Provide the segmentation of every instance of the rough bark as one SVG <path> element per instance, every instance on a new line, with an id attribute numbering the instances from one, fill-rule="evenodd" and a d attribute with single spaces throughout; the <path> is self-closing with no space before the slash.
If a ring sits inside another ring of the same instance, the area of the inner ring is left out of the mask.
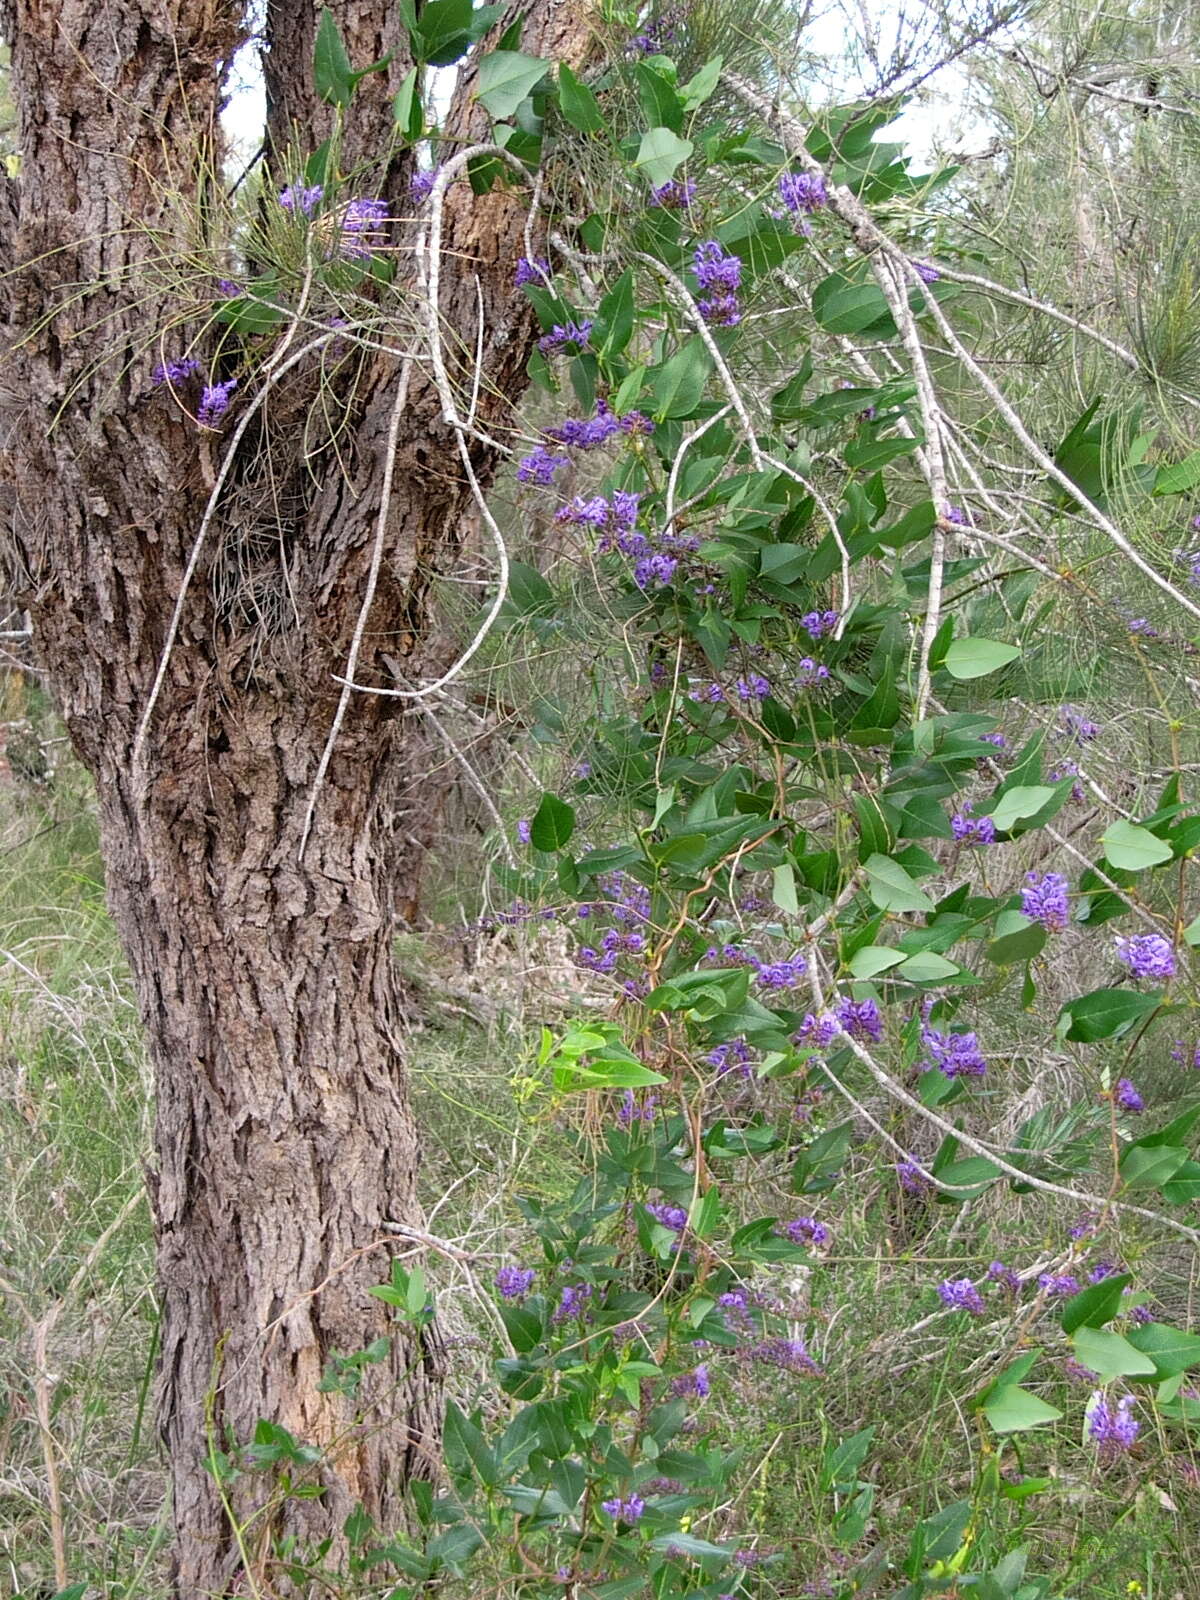
<path id="1" fill-rule="evenodd" d="M 387 356 L 368 356 L 343 391 L 338 448 L 309 449 L 316 373 L 302 365 L 277 391 L 250 432 L 193 581 L 138 773 L 131 758 L 223 440 L 201 432 L 150 379 L 166 326 L 193 336 L 204 319 L 160 265 L 205 243 L 221 71 L 242 34 L 232 0 L 3 0 L 0 30 L 12 42 L 22 177 L 4 188 L 0 238 L 9 272 L 0 291 L 10 350 L 0 395 L 1 475 L 13 489 L 8 556 L 74 747 L 96 779 L 112 909 L 128 955 L 158 1084 L 157 1156 L 152 1181 L 162 1300 L 160 1415 L 172 1472 L 179 1596 L 224 1595 L 237 1586 L 241 1556 L 204 1455 L 248 1440 L 261 1417 L 324 1449 L 321 1499 L 290 1501 L 254 1523 L 247 1552 L 274 1584 L 273 1540 L 334 1538 L 357 1501 L 385 1527 L 399 1522 L 405 1478 L 432 1468 L 437 1411 L 433 1353 L 398 1340 L 353 1400 L 317 1387 L 331 1354 L 358 1351 L 390 1328 L 387 1311 L 365 1291 L 388 1275 L 388 1221 L 414 1222 L 419 1136 L 406 1101 L 401 1030 L 404 983 L 391 958 L 397 896 L 411 892 L 415 856 L 437 828 L 419 779 L 444 757 L 421 718 L 393 700 L 358 695 L 350 704 L 301 857 L 301 836 L 370 564 L 398 366 Z M 431 615 L 430 585 L 455 562 L 470 502 L 456 446 L 422 367 L 414 372 L 360 678 L 387 683 L 391 661 L 417 681 L 444 666 L 452 646 Z M 474 327 L 478 279 L 488 317 L 481 421 L 495 426 L 520 390 L 532 327 L 510 284 L 527 202 L 516 190 L 468 200 L 451 207 L 442 307 L 448 326 Z M 309 86 L 314 0 L 272 0 L 269 75 L 276 129 L 298 121 L 314 148 L 330 127 Z M 390 0 L 346 0 L 334 8 L 357 65 L 397 49 L 390 73 L 370 82 L 347 137 L 361 153 L 387 141 L 387 99 L 407 67 Z M 521 0 L 526 50 L 568 52 L 587 28 L 578 8 Z M 268 1492 L 261 1477 L 226 1486 L 235 1514 L 244 1517 Z M 398 167 L 370 191 L 398 194 L 407 174 Z M 485 482 L 497 463 L 473 446 L 474 466 Z"/>

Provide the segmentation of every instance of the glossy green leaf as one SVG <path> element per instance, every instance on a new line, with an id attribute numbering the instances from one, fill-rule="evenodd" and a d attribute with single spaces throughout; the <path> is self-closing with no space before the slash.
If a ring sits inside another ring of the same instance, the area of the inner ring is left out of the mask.
<path id="1" fill-rule="evenodd" d="M 933 912 L 934 904 L 928 895 L 920 889 L 902 865 L 891 858 L 878 854 L 871 856 L 864 865 L 867 881 L 868 893 L 873 903 L 882 910 L 899 912 L 906 911 Z"/>
<path id="2" fill-rule="evenodd" d="M 572 836 L 575 824 L 575 814 L 573 808 L 553 794 L 545 793 L 532 820 L 530 832 L 531 841 L 537 849 L 549 852 L 562 848 Z"/>
<path id="3" fill-rule="evenodd" d="M 1139 1351 L 1122 1336 L 1109 1330 L 1099 1329 L 1084 1325 L 1075 1332 L 1074 1343 L 1076 1359 L 1085 1367 L 1094 1372 L 1101 1383 L 1107 1383 L 1119 1377 L 1132 1376 L 1153 1376 L 1155 1372 L 1154 1362 L 1149 1356 Z"/>
<path id="4" fill-rule="evenodd" d="M 1138 871 L 1169 861 L 1173 853 L 1171 846 L 1146 829 L 1122 819 L 1111 824 L 1101 838 L 1107 860 L 1115 867 L 1123 870 Z"/>
<path id="5" fill-rule="evenodd" d="M 999 1389 L 983 1407 L 984 1414 L 994 1431 L 1001 1434 L 1020 1432 L 1051 1423 L 1061 1418 L 1063 1412 L 1019 1386 L 1011 1385 Z"/>
<path id="6" fill-rule="evenodd" d="M 1021 654 L 1019 646 L 980 637 L 968 637 L 954 640 L 947 650 L 943 664 L 951 676 L 961 681 L 971 680 L 988 674 L 1012 662 Z"/>
<path id="7" fill-rule="evenodd" d="M 596 133 L 604 131 L 606 124 L 596 96 L 590 87 L 580 81 L 568 64 L 562 63 L 559 68 L 558 80 L 560 109 L 564 118 L 572 126 L 582 133 Z"/>
<path id="8" fill-rule="evenodd" d="M 496 120 L 511 118 L 520 105 L 542 81 L 549 69 L 549 62 L 515 51 L 497 51 L 483 57 L 478 72 L 477 97 Z"/>
<path id="9" fill-rule="evenodd" d="M 1060 1014 L 1059 1027 L 1067 1024 L 1063 1036 L 1070 1041 L 1089 1043 L 1108 1038 L 1138 1021 L 1158 1005 L 1161 998 L 1157 993 L 1142 993 L 1126 989 L 1103 988 L 1066 1003 Z"/>
<path id="10" fill-rule="evenodd" d="M 694 147 L 691 141 L 680 137 L 668 128 L 659 126 L 651 129 L 643 134 L 634 164 L 654 189 L 673 178 L 679 166 L 691 156 Z"/>
<path id="11" fill-rule="evenodd" d="M 1054 788 L 1040 785 L 1014 787 L 1006 790 L 1000 797 L 990 815 L 996 828 L 1003 832 L 1010 832 L 1017 821 L 1035 815 L 1054 798 L 1057 792 Z"/>
<path id="12" fill-rule="evenodd" d="M 344 108 L 349 104 L 356 80 L 352 65 L 339 29 L 332 12 L 327 6 L 321 10 L 314 47 L 314 80 L 318 95 L 324 102 Z"/>

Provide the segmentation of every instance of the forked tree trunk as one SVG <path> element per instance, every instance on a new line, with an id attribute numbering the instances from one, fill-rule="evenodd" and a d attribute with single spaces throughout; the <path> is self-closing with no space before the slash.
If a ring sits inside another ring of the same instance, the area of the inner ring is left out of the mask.
<path id="1" fill-rule="evenodd" d="M 229 0 L 0 0 L 0 31 L 13 46 L 21 180 L 0 186 L 1 303 L 9 354 L 0 389 L 0 468 L 13 493 L 8 555 L 75 748 L 97 781 L 111 905 L 128 955 L 158 1084 L 157 1160 L 152 1182 L 162 1300 L 161 1421 L 170 1459 L 177 1534 L 176 1593 L 187 1600 L 238 1591 L 243 1551 L 276 1593 L 275 1539 L 334 1540 L 358 1501 L 385 1529 L 398 1521 L 405 1479 L 435 1463 L 437 1397 L 433 1353 L 398 1338 L 352 1397 L 319 1387 L 332 1355 L 353 1355 L 390 1329 L 387 1311 L 365 1291 L 388 1276 L 389 1222 L 415 1223 L 419 1139 L 406 1101 L 401 1036 L 403 982 L 392 961 L 395 898 L 411 891 L 415 852 L 437 832 L 436 805 L 421 780 L 443 757 L 419 716 L 392 699 L 354 696 L 300 850 L 371 561 L 398 365 L 371 353 L 331 389 L 340 408 L 336 447 L 312 431 L 320 382 L 317 357 L 280 385 L 251 429 L 194 570 L 173 649 L 166 653 L 171 618 L 227 437 L 203 433 L 149 376 L 205 329 L 207 281 L 173 284 L 167 263 L 203 257 L 218 150 L 214 134 L 221 70 L 241 36 L 242 15 Z M 455 562 L 471 499 L 454 440 L 420 363 L 413 371 L 385 530 L 384 556 L 357 677 L 386 684 L 396 660 L 411 683 L 433 676 L 453 653 L 430 612 L 430 584 Z M 480 423 L 502 426 L 521 387 L 533 327 L 511 285 L 528 199 L 515 190 L 472 199 L 464 184 L 449 207 L 441 309 L 448 328 L 473 330 L 480 303 L 486 319 Z M 346 165 L 388 145 L 388 97 L 409 65 L 394 0 L 342 0 L 332 5 L 357 66 L 395 50 L 391 73 L 366 80 L 346 131 Z M 219 1487 L 203 1458 L 247 1443 L 262 1418 L 326 1452 L 309 1476 L 326 1491 L 254 1519 L 239 1547 L 222 1501 L 242 1520 L 267 1497 L 272 1479 L 247 1475 Z M 314 0 L 275 0 L 268 6 L 272 148 L 296 125 L 315 148 L 331 126 L 309 83 Z M 587 30 L 581 7 L 515 0 L 508 16 L 525 15 L 524 49 L 561 58 Z M 230 423 L 259 383 L 270 341 L 251 346 Z M 134 748 L 164 653 L 168 663 L 137 769 Z M 400 167 L 370 180 L 399 210 L 408 172 Z M 474 466 L 485 482 L 496 460 L 473 443 Z"/>

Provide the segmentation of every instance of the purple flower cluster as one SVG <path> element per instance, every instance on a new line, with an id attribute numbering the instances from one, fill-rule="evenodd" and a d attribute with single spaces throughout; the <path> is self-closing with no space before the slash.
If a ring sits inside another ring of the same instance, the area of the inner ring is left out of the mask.
<path id="1" fill-rule="evenodd" d="M 987 1276 L 990 1281 L 997 1283 L 1012 1293 L 1018 1293 L 1021 1287 L 1021 1281 L 1017 1273 L 1003 1262 L 996 1260 L 989 1265 Z"/>
<path id="2" fill-rule="evenodd" d="M 789 959 L 757 965 L 754 982 L 764 988 L 777 991 L 793 988 L 801 981 L 807 970 L 807 961 L 803 955 L 796 955 Z"/>
<path id="3" fill-rule="evenodd" d="M 553 483 L 555 472 L 570 465 L 570 458 L 564 454 L 548 451 L 543 445 L 537 445 L 532 452 L 524 457 L 519 464 L 517 474 L 518 482 L 531 483 L 547 488 Z"/>
<path id="4" fill-rule="evenodd" d="M 519 257 L 514 274 L 514 287 L 521 288 L 528 284 L 544 285 L 550 274 L 549 262 L 544 258 L 533 258 Z"/>
<path id="5" fill-rule="evenodd" d="M 648 1124 L 655 1120 L 658 1097 L 650 1094 L 640 1105 L 633 1090 L 627 1089 L 623 1092 L 622 1101 L 617 1113 L 617 1122 L 619 1126 L 627 1128 L 638 1122 Z"/>
<path id="6" fill-rule="evenodd" d="M 746 1348 L 743 1353 L 746 1359 L 757 1364 L 795 1373 L 816 1374 L 821 1370 L 808 1353 L 803 1339 L 774 1336 L 762 1340 Z"/>
<path id="7" fill-rule="evenodd" d="M 937 1286 L 938 1296 L 947 1308 L 955 1310 L 964 1310 L 974 1315 L 984 1314 L 986 1310 L 985 1303 L 971 1279 L 965 1277 L 958 1280 L 946 1280 Z"/>
<path id="8" fill-rule="evenodd" d="M 743 1079 L 749 1080 L 753 1075 L 753 1053 L 744 1037 L 739 1037 L 716 1046 L 705 1058 L 706 1063 L 716 1069 L 718 1077 L 734 1072 Z"/>
<path id="9" fill-rule="evenodd" d="M 1079 1292 L 1080 1286 L 1076 1276 L 1069 1273 L 1041 1273 L 1037 1280 L 1040 1289 L 1050 1298 L 1065 1298 Z"/>
<path id="10" fill-rule="evenodd" d="M 644 55 L 652 55 L 662 53 L 667 45 L 678 39 L 678 27 L 685 15 L 685 8 L 679 4 L 668 7 L 658 18 L 647 21 L 642 31 L 634 35 L 630 41 L 631 48 Z"/>
<path id="11" fill-rule="evenodd" d="M 829 197 L 824 178 L 819 172 L 784 173 L 779 179 L 778 188 L 780 200 L 787 211 L 796 217 L 806 218 L 827 204 Z M 800 224 L 806 234 L 809 230 L 806 220 Z"/>
<path id="12" fill-rule="evenodd" d="M 366 260 L 382 241 L 382 230 L 390 220 L 386 201 L 379 198 L 353 199 L 343 211 L 340 221 L 341 234 L 340 247 L 344 256 L 355 260 Z"/>
<path id="13" fill-rule="evenodd" d="M 709 240 L 699 245 L 694 252 L 694 268 L 703 297 L 698 303 L 698 308 L 705 321 L 715 326 L 735 326 L 741 321 L 741 310 L 737 297 L 743 264 L 739 256 L 725 251 L 717 240 Z"/>
<path id="14" fill-rule="evenodd" d="M 694 180 L 670 180 L 654 188 L 651 193 L 651 204 L 656 207 L 686 211 L 690 209 L 695 197 L 697 186 Z"/>
<path id="15" fill-rule="evenodd" d="M 931 284 L 939 280 L 941 275 L 936 266 L 926 260 L 920 259 L 913 259 L 911 264 L 921 281 L 927 284 Z"/>
<path id="16" fill-rule="evenodd" d="M 1157 934 L 1127 936 L 1118 942 L 1116 956 L 1135 978 L 1155 978 L 1168 979 L 1174 976 L 1176 969 L 1175 955 L 1171 945 L 1167 939 Z"/>
<path id="17" fill-rule="evenodd" d="M 1002 732 L 996 731 L 989 733 L 983 734 L 979 736 L 981 741 L 989 744 L 999 750 L 1005 750 L 1008 746 L 1008 742 L 1006 737 Z"/>
<path id="18" fill-rule="evenodd" d="M 559 1324 L 573 1318 L 581 1317 L 586 1313 L 587 1303 L 592 1295 L 592 1287 L 585 1283 L 565 1285 L 561 1292 L 559 1304 L 552 1316 L 552 1323 Z"/>
<path id="19" fill-rule="evenodd" d="M 595 416 L 590 419 L 569 419 L 544 431 L 553 442 L 570 448 L 586 451 L 602 445 L 618 433 L 633 434 L 650 434 L 655 425 L 639 411 L 631 411 L 619 418 L 613 414 L 607 402 L 602 397 L 596 400 Z"/>
<path id="20" fill-rule="evenodd" d="M 164 384 L 178 385 L 185 382 L 200 371 L 200 361 L 190 357 L 165 361 L 156 365 L 152 373 L 152 381 L 156 386 Z"/>
<path id="21" fill-rule="evenodd" d="M 901 1188 L 907 1193 L 918 1196 L 927 1194 L 932 1186 L 915 1161 L 906 1157 L 895 1164 L 895 1169 Z"/>
<path id="22" fill-rule="evenodd" d="M 439 169 L 435 168 L 431 170 L 416 173 L 411 180 L 409 186 L 409 196 L 417 205 L 421 205 L 429 198 L 437 178 Z"/>
<path id="23" fill-rule="evenodd" d="M 822 663 L 817 663 L 812 657 L 802 657 L 798 663 L 798 675 L 793 681 L 795 688 L 806 689 L 812 688 L 815 684 L 828 681 L 830 676 L 828 667 Z"/>
<path id="24" fill-rule="evenodd" d="M 536 1275 L 536 1269 L 525 1269 L 506 1265 L 498 1271 L 495 1278 L 495 1286 L 503 1298 L 508 1301 L 519 1301 L 529 1292 Z"/>
<path id="25" fill-rule="evenodd" d="M 671 1395 L 678 1398 L 687 1397 L 705 1398 L 709 1395 L 711 1388 L 707 1367 L 702 1363 L 693 1372 L 679 1376 L 673 1380 L 670 1386 Z"/>
<path id="26" fill-rule="evenodd" d="M 664 1203 L 647 1203 L 645 1209 L 659 1224 L 677 1234 L 681 1234 L 687 1227 L 687 1211 L 682 1207 Z"/>
<path id="27" fill-rule="evenodd" d="M 838 1000 L 834 1008 L 834 1015 L 842 1030 L 851 1037 L 861 1041 L 878 1042 L 882 1039 L 884 1027 L 882 1014 L 876 1001 L 872 997 L 857 1001 L 847 997 Z"/>
<path id="28" fill-rule="evenodd" d="M 202 393 L 197 413 L 197 420 L 202 427 L 215 428 L 228 409 L 232 393 L 238 386 L 237 379 L 229 379 L 224 382 L 206 386 Z"/>
<path id="29" fill-rule="evenodd" d="M 830 1242 L 831 1235 L 829 1228 L 812 1217 L 802 1216 L 781 1226 L 779 1231 L 795 1244 L 810 1244 L 821 1248 Z"/>
<path id="30" fill-rule="evenodd" d="M 1060 707 L 1060 718 L 1065 734 L 1081 743 L 1092 742 L 1101 732 L 1100 725 L 1090 720 L 1072 705 L 1067 704 Z"/>
<path id="31" fill-rule="evenodd" d="M 808 1046 L 818 1049 L 826 1049 L 832 1042 L 840 1029 L 837 1017 L 827 1011 L 819 1016 L 813 1013 L 805 1013 L 800 1029 L 792 1036 L 792 1043 L 798 1046 Z"/>
<path id="32" fill-rule="evenodd" d="M 1117 1083 L 1113 1095 L 1114 1103 L 1123 1110 L 1133 1113 L 1138 1113 L 1145 1110 L 1145 1101 L 1131 1080 L 1127 1078 L 1120 1078 Z"/>
<path id="33" fill-rule="evenodd" d="M 614 1520 L 632 1524 L 639 1521 L 645 1511 L 645 1500 L 635 1494 L 631 1494 L 625 1498 L 612 1498 L 601 1503 L 601 1509 Z"/>
<path id="34" fill-rule="evenodd" d="M 969 512 L 964 508 L 952 503 L 947 503 L 943 506 L 942 515 L 944 520 L 956 526 L 970 526 L 972 520 Z"/>
<path id="35" fill-rule="evenodd" d="M 575 958 L 578 965 L 588 970 L 607 975 L 613 972 L 622 953 L 641 954 L 646 946 L 644 936 L 638 932 L 622 932 L 614 927 L 604 930 L 600 943 L 600 950 L 587 946 L 580 948 Z"/>
<path id="36" fill-rule="evenodd" d="M 544 354 L 551 354 L 564 350 L 569 346 L 575 346 L 577 352 L 583 350 L 587 345 L 593 325 L 592 320 L 584 320 L 578 323 L 555 324 L 549 332 L 538 339 L 537 348 Z"/>
<path id="37" fill-rule="evenodd" d="M 1027 918 L 1040 923 L 1049 932 L 1061 932 L 1067 927 L 1069 918 L 1068 885 L 1066 878 L 1057 873 L 1048 873 L 1040 878 L 1030 871 L 1021 892 L 1021 911 Z"/>
<path id="38" fill-rule="evenodd" d="M 289 185 L 282 190 L 278 197 L 278 202 L 282 210 L 310 217 L 325 195 L 321 184 L 307 186 L 298 183 Z"/>
<path id="39" fill-rule="evenodd" d="M 957 813 L 951 818 L 951 827 L 954 839 L 968 846 L 993 844 L 996 839 L 996 828 L 991 816 L 975 817 L 970 814 L 971 808 L 967 807 L 963 812 Z"/>
<path id="40" fill-rule="evenodd" d="M 1114 1406 L 1101 1391 L 1095 1391 L 1088 1403 L 1085 1413 L 1088 1436 L 1097 1447 L 1101 1459 L 1112 1460 L 1129 1451 L 1135 1442 L 1140 1428 L 1138 1420 L 1132 1416 L 1133 1396 L 1123 1396 Z"/>
<path id="41" fill-rule="evenodd" d="M 823 612 L 812 611 L 801 618 L 801 624 L 814 640 L 819 640 L 834 630 L 839 622 L 840 614 L 837 610 L 827 610 Z"/>
<path id="42" fill-rule="evenodd" d="M 984 1076 L 988 1063 L 980 1050 L 975 1032 L 945 1032 L 926 1026 L 922 1031 L 922 1041 L 930 1057 L 923 1065 L 924 1070 L 937 1069 L 950 1079 L 966 1076 Z"/>

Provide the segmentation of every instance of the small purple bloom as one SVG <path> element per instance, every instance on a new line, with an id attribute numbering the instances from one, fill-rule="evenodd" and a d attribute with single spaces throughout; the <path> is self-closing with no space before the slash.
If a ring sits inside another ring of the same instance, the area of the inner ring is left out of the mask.
<path id="1" fill-rule="evenodd" d="M 939 280 L 941 275 L 936 266 L 926 260 L 920 259 L 914 259 L 911 263 L 919 278 L 926 284 L 931 284 Z"/>
<path id="2" fill-rule="evenodd" d="M 531 453 L 523 458 L 518 466 L 517 479 L 523 483 L 532 483 L 545 487 L 553 484 L 555 473 L 561 469 L 570 465 L 570 459 L 565 455 L 548 451 L 544 446 L 538 445 Z"/>
<path id="3" fill-rule="evenodd" d="M 690 1397 L 704 1398 L 709 1395 L 711 1387 L 707 1367 L 701 1363 L 693 1372 L 676 1377 L 670 1385 L 670 1394 L 675 1397 Z"/>
<path id="4" fill-rule="evenodd" d="M 206 386 L 203 390 L 197 414 L 199 425 L 214 429 L 229 407 L 232 392 L 237 386 L 237 379 L 229 379 L 222 383 Z"/>
<path id="5" fill-rule="evenodd" d="M 1057 873 L 1048 873 L 1040 878 L 1033 872 L 1027 874 L 1026 883 L 1021 892 L 1021 909 L 1024 915 L 1041 924 L 1049 932 L 1061 932 L 1068 926 L 1069 908 L 1067 896 L 1068 886 L 1066 878 Z"/>
<path id="6" fill-rule="evenodd" d="M 661 553 L 642 558 L 636 562 L 633 575 L 636 586 L 643 591 L 652 587 L 664 587 L 671 582 L 678 565 L 678 559 Z"/>
<path id="7" fill-rule="evenodd" d="M 906 1158 L 895 1163 L 895 1170 L 902 1189 L 913 1195 L 926 1195 L 932 1186 L 916 1162 Z"/>
<path id="8" fill-rule="evenodd" d="M 1141 1424 L 1132 1416 L 1133 1396 L 1126 1395 L 1113 1406 L 1101 1391 L 1095 1391 L 1088 1403 L 1085 1413 L 1088 1436 L 1097 1446 L 1101 1459 L 1112 1460 L 1129 1451 L 1136 1440 Z"/>
<path id="9" fill-rule="evenodd" d="M 819 172 L 784 173 L 780 178 L 778 185 L 779 196 L 785 208 L 793 214 L 812 214 L 828 203 L 828 193 L 824 178 Z"/>
<path id="10" fill-rule="evenodd" d="M 352 200 L 342 212 L 340 225 L 341 231 L 340 247 L 343 254 L 350 259 L 361 260 L 369 259 L 373 249 L 382 244 L 382 230 L 390 220 L 385 200 L 377 198 Z"/>
<path id="11" fill-rule="evenodd" d="M 752 1362 L 781 1370 L 811 1374 L 819 1373 L 820 1369 L 808 1354 L 803 1339 L 775 1336 L 763 1340 L 745 1350 L 743 1355 Z"/>
<path id="12" fill-rule="evenodd" d="M 651 191 L 651 204 L 657 207 L 685 211 L 690 209 L 695 197 L 697 185 L 694 180 L 669 180 Z"/>
<path id="13" fill-rule="evenodd" d="M 559 1303 L 551 1320 L 556 1324 L 584 1315 L 587 1301 L 592 1297 L 592 1287 L 587 1284 L 566 1285 L 562 1290 Z"/>
<path id="14" fill-rule="evenodd" d="M 310 216 L 322 199 L 325 191 L 321 185 L 304 186 L 303 184 L 291 184 L 281 191 L 278 198 L 278 202 L 281 208 L 292 213 Z"/>
<path id="15" fill-rule="evenodd" d="M 646 1211 L 662 1226 L 680 1235 L 687 1227 L 687 1212 L 684 1208 L 664 1203 L 650 1203 L 645 1206 Z"/>
<path id="16" fill-rule="evenodd" d="M 945 1032 L 926 1026 L 922 1031 L 922 1040 L 931 1057 L 924 1065 L 926 1070 L 935 1068 L 951 1079 L 966 1076 L 983 1076 L 987 1070 L 987 1062 L 980 1049 L 974 1032 Z"/>
<path id="17" fill-rule="evenodd" d="M 1021 1281 L 1017 1273 L 1003 1262 L 996 1260 L 989 1265 L 987 1276 L 989 1280 L 999 1284 L 1013 1293 L 1019 1292 L 1021 1285 Z"/>
<path id="18" fill-rule="evenodd" d="M 964 1310 L 974 1315 L 984 1314 L 986 1310 L 985 1304 L 974 1284 L 968 1277 L 957 1280 L 944 1280 L 937 1288 L 937 1292 L 944 1305 L 951 1309 Z"/>
<path id="19" fill-rule="evenodd" d="M 517 262 L 514 278 L 514 287 L 521 288 L 528 284 L 544 285 L 549 276 L 550 270 L 548 261 L 543 258 L 532 258 L 520 257 Z"/>
<path id="20" fill-rule="evenodd" d="M 700 288 L 706 297 L 698 302 L 698 308 L 705 321 L 717 326 L 735 326 L 740 320 L 740 309 L 737 298 L 743 264 L 741 258 L 725 251 L 718 241 L 710 240 L 699 244 L 694 253 L 694 268 Z"/>
<path id="21" fill-rule="evenodd" d="M 1145 1110 L 1145 1102 L 1131 1080 L 1127 1078 L 1120 1078 L 1117 1083 L 1113 1096 L 1116 1105 L 1127 1112 L 1137 1113 Z"/>
<path id="22" fill-rule="evenodd" d="M 996 839 L 996 828 L 991 816 L 973 817 L 968 807 L 965 811 L 955 814 L 951 819 L 951 827 L 954 838 L 961 843 L 970 846 L 977 845 L 986 846 L 994 843 Z"/>
<path id="23" fill-rule="evenodd" d="M 1171 944 L 1161 935 L 1147 934 L 1127 937 L 1118 942 L 1116 955 L 1134 977 L 1168 979 L 1174 976 L 1176 969 L 1176 960 Z"/>
<path id="24" fill-rule="evenodd" d="M 847 997 L 839 1000 L 834 1007 L 834 1013 L 843 1030 L 852 1038 L 879 1042 L 883 1035 L 883 1018 L 877 1003 L 873 998 L 856 1001 Z"/>
<path id="25" fill-rule="evenodd" d="M 645 1510 L 645 1501 L 635 1493 L 625 1498 L 615 1498 L 601 1502 L 601 1509 L 614 1520 L 632 1524 L 639 1521 Z"/>
<path id="26" fill-rule="evenodd" d="M 181 384 L 200 371 L 200 364 L 198 360 L 189 357 L 166 361 L 156 365 L 152 373 L 152 381 L 156 386 L 166 384 Z"/>
<path id="27" fill-rule="evenodd" d="M 506 1265 L 498 1271 L 495 1278 L 495 1286 L 506 1301 L 517 1301 L 523 1299 L 533 1284 L 536 1274 L 535 1268 L 525 1269 Z"/>
<path id="28" fill-rule="evenodd" d="M 428 198 L 434 186 L 438 173 L 438 168 L 430 171 L 419 172 L 414 175 L 409 184 L 409 195 L 416 204 L 423 204 Z"/>
<path id="29" fill-rule="evenodd" d="M 801 617 L 801 624 L 814 640 L 818 640 L 834 630 L 838 623 L 840 614 L 834 610 L 829 610 L 822 612 L 813 611 Z"/>
<path id="30" fill-rule="evenodd" d="M 516 835 L 519 842 L 523 844 L 529 844 L 531 840 L 531 821 L 527 818 L 520 818 L 516 825 Z"/>
<path id="31" fill-rule="evenodd" d="M 593 324 L 589 319 L 579 323 L 555 324 L 549 332 L 538 339 L 538 349 L 544 354 L 553 354 L 573 345 L 580 352 L 586 347 Z"/>
<path id="32" fill-rule="evenodd" d="M 812 1217 L 802 1216 L 783 1225 L 780 1230 L 793 1244 L 811 1244 L 818 1247 L 822 1247 L 829 1243 L 831 1237 L 829 1228 Z"/>
<path id="33" fill-rule="evenodd" d="M 1065 733 L 1082 743 L 1093 741 L 1101 733 L 1100 725 L 1088 719 L 1072 705 L 1063 705 L 1060 709 L 1060 717 Z"/>
<path id="34" fill-rule="evenodd" d="M 957 526 L 968 526 L 972 523 L 970 513 L 965 509 L 955 504 L 947 503 L 943 508 L 943 516 L 945 521 Z"/>
<path id="35" fill-rule="evenodd" d="M 1049 1298 L 1064 1298 L 1078 1293 L 1080 1288 L 1078 1280 L 1072 1273 L 1042 1273 L 1038 1279 L 1038 1285 Z"/>

